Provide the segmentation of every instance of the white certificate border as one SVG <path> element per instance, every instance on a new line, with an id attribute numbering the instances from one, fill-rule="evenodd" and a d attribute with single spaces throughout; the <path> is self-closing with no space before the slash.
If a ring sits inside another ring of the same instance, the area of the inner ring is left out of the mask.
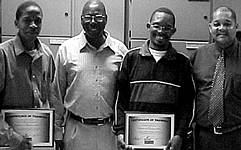
<path id="1" fill-rule="evenodd" d="M 33 147 L 54 147 L 54 115 L 55 110 L 53 109 L 2 109 L 1 112 L 3 116 L 3 120 L 5 120 L 5 114 L 8 113 L 16 113 L 16 114 L 25 112 L 26 113 L 42 113 L 49 114 L 50 118 L 49 119 L 49 142 L 38 143 L 33 145 Z"/>
<path id="2" fill-rule="evenodd" d="M 165 149 L 166 147 L 166 145 L 160 146 L 146 146 L 130 145 L 129 142 L 129 118 L 135 116 L 141 116 L 145 115 L 146 117 L 146 115 L 152 117 L 157 117 L 155 116 L 162 117 L 167 117 L 171 118 L 171 139 L 174 135 L 174 116 L 176 115 L 172 114 L 168 114 L 152 113 L 145 112 L 131 111 L 125 111 L 125 141 L 127 145 L 133 148 L 137 148 L 140 149 L 144 148 L 145 150 L 145 148 L 158 149 Z"/>

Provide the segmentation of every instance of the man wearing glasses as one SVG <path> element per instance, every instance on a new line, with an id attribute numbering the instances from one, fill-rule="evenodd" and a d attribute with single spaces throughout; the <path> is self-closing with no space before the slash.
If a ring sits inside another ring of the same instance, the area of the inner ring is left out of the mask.
<path id="1" fill-rule="evenodd" d="M 81 23 L 84 30 L 78 35 L 68 40 L 60 46 L 56 58 L 56 66 L 57 70 L 53 85 L 53 92 L 52 103 L 56 110 L 56 133 L 55 137 L 57 150 L 117 150 L 116 136 L 113 133 L 111 128 L 113 119 L 113 113 L 116 96 L 116 77 L 123 57 L 127 50 L 126 46 L 121 42 L 111 37 L 109 33 L 104 30 L 107 22 L 107 17 L 104 4 L 98 0 L 90 0 L 83 7 L 81 18 Z M 62 129 L 64 125 L 64 136 Z"/>
<path id="2" fill-rule="evenodd" d="M 192 112 L 192 104 L 194 92 L 194 88 L 191 76 L 191 68 L 189 59 L 182 54 L 177 52 L 172 46 L 170 39 L 176 30 L 175 25 L 175 17 L 172 11 L 167 8 L 162 7 L 154 11 L 151 16 L 150 21 L 147 25 L 147 28 L 149 32 L 149 38 L 142 47 L 136 48 L 125 55 L 120 73 L 118 77 L 117 84 L 119 91 L 119 97 L 117 103 L 117 123 L 114 128 L 118 135 L 119 146 L 123 149 L 129 149 L 130 147 L 125 144 L 123 140 L 124 130 L 124 111 L 135 111 L 153 113 L 170 113 L 175 115 L 175 132 L 173 137 L 167 144 L 167 150 L 180 150 L 182 142 L 182 138 L 187 128 Z"/>

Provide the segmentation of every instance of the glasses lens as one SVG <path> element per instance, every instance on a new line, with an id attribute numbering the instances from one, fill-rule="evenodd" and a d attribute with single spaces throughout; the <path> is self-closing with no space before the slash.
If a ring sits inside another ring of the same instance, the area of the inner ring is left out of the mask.
<path id="1" fill-rule="evenodd" d="M 92 18 L 90 15 L 84 15 L 86 16 L 82 16 L 83 21 L 88 22 L 90 22 Z"/>
<path id="2" fill-rule="evenodd" d="M 152 27 L 156 30 L 168 31 L 172 30 L 172 27 L 166 26 L 161 26 L 156 24 L 152 24 Z"/>
<path id="3" fill-rule="evenodd" d="M 96 21 L 98 22 L 102 22 L 105 16 L 100 15 L 96 15 L 95 18 Z"/>
<path id="4" fill-rule="evenodd" d="M 103 21 L 105 17 L 106 16 L 100 15 L 92 15 L 94 16 L 88 15 L 84 15 L 86 16 L 82 16 L 82 19 L 86 22 L 91 22 L 93 17 L 95 21 L 98 22 L 103 22 Z"/>

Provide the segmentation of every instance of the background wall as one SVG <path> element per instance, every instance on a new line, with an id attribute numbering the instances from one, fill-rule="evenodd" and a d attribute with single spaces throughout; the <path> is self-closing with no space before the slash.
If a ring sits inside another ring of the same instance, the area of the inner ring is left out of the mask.
<path id="1" fill-rule="evenodd" d="M 34 0 L 40 5 L 43 10 L 44 17 L 43 18 L 42 30 L 39 37 L 45 43 L 49 46 L 55 55 L 58 48 L 61 43 L 66 40 L 80 33 L 82 29 L 80 21 L 80 17 L 82 10 L 82 8 L 87 0 Z M 106 7 L 108 18 L 106 29 L 108 31 L 112 34 L 111 35 L 124 42 L 124 1 L 120 0 L 102 0 Z M 1 15 L 3 22 L 1 23 L 2 29 L 2 36 L 3 42 L 11 38 L 15 35 L 17 31 L 14 25 L 15 13 L 17 8 L 19 4 L 27 0 L 1 0 L 2 10 L 2 15 Z"/>
<path id="2" fill-rule="evenodd" d="M 126 5 L 128 13 L 126 13 L 126 17 L 129 22 L 127 31 L 129 29 L 128 36 L 125 38 L 129 41 L 126 42 L 130 48 L 139 46 L 147 39 L 149 35 L 148 31 L 146 27 L 146 23 L 148 22 L 151 15 L 154 10 L 160 7 L 166 7 L 172 10 L 176 18 L 176 24 L 177 32 L 173 36 L 171 40 L 174 47 L 179 51 L 185 53 L 189 55 L 194 51 L 191 51 L 202 45 L 208 43 L 209 39 L 208 23 L 210 16 L 210 1 L 201 1 L 195 0 L 197 1 L 181 0 L 126 0 Z"/>
<path id="3" fill-rule="evenodd" d="M 172 38 L 171 41 L 176 49 L 188 55 L 191 55 L 197 47 L 204 45 L 211 41 L 211 40 L 208 30 L 208 23 L 211 19 L 213 10 L 217 7 L 222 5 L 226 5 L 232 8 L 237 12 L 238 22 L 241 26 L 241 8 L 240 10 L 241 0 L 102 0 L 106 7 L 108 18 L 108 22 L 106 28 L 112 36 L 122 41 L 130 48 L 141 46 L 148 37 L 148 33 L 146 28 L 146 24 L 153 10 L 162 6 L 170 8 L 176 16 L 176 23 L 177 31 Z M 33 0 L 39 3 L 42 8 L 44 13 L 44 17 L 42 31 L 40 35 L 40 39 L 49 46 L 55 55 L 60 44 L 67 39 L 79 34 L 82 29 L 80 22 L 80 17 L 83 5 L 88 0 Z M 14 22 L 15 12 L 18 5 L 25 0 L 0 0 L 1 4 L 0 9 L 0 27 L 2 27 L 2 41 L 5 41 L 13 37 L 16 33 L 16 29 L 13 23 Z"/>

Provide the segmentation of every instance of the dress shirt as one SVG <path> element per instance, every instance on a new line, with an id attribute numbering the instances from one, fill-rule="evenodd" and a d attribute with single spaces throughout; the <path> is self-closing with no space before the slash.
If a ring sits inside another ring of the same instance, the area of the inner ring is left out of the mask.
<path id="1" fill-rule="evenodd" d="M 208 114 L 209 104 L 211 96 L 211 89 L 212 81 L 215 69 L 215 66 L 218 58 L 221 53 L 221 49 L 217 45 L 213 43 L 200 48 L 196 52 L 192 58 L 194 79 L 197 91 L 196 96 L 196 108 L 195 115 L 197 123 L 200 126 L 209 128 L 213 126 L 211 124 L 208 120 Z M 224 50 L 225 70 L 226 76 L 225 74 L 224 89 L 224 122 L 222 126 L 224 128 L 230 128 L 241 124 L 241 68 L 240 70 L 241 62 L 241 43 L 237 40 L 229 47 Z"/>
<path id="2" fill-rule="evenodd" d="M 20 37 L 17 35 L 12 39 L 0 44 L 0 109 L 21 109 L 30 108 L 49 107 L 49 93 L 51 84 L 53 80 L 55 68 L 54 63 L 53 56 L 49 48 L 37 39 L 36 42 L 37 48 L 31 52 L 31 56 L 28 52 L 26 52 L 22 44 Z M 6 133 L 6 127 L 7 126 L 3 127 L 0 122 L 0 129 L 2 133 Z M 1 139 L 1 132 L 0 137 Z"/>
<path id="3" fill-rule="evenodd" d="M 107 37 L 105 43 L 98 49 L 89 44 L 86 40 L 84 30 L 78 35 L 68 40 L 61 45 L 58 52 L 56 56 L 56 64 L 57 68 L 56 75 L 54 82 L 53 94 L 52 103 L 56 110 L 56 125 L 60 127 L 64 120 L 65 109 L 66 109 L 78 116 L 85 118 L 101 118 L 110 117 L 113 113 L 113 109 L 115 101 L 116 93 L 116 76 L 118 72 L 120 64 L 116 62 L 116 57 L 123 57 L 127 50 L 126 46 L 119 41 L 113 38 L 107 32 Z M 56 130 L 56 137 L 59 137 L 58 131 L 62 131 L 57 129 Z"/>
<path id="4" fill-rule="evenodd" d="M 33 57 L 28 54 L 25 50 L 22 44 L 19 36 L 17 36 L 1 44 L 0 45 L 0 103 L 1 109 L 10 108 L 30 108 L 43 107 L 47 104 L 48 100 L 49 92 L 50 85 L 53 79 L 55 68 L 52 54 L 49 48 L 38 40 L 36 42 L 38 46 L 36 53 Z"/>

